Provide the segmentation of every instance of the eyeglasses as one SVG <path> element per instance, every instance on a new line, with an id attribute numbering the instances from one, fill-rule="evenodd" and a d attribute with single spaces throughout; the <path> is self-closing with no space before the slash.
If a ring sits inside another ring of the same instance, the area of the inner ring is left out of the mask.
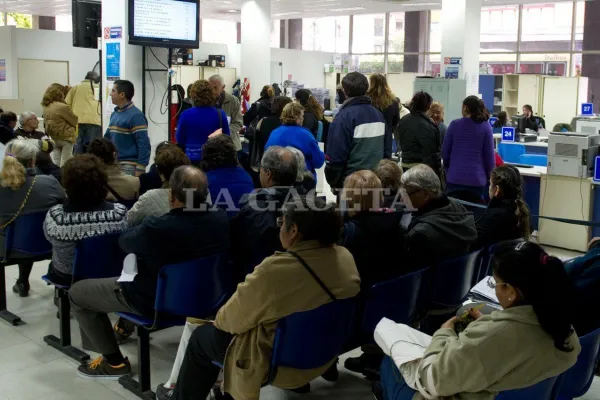
<path id="1" fill-rule="evenodd" d="M 488 279 L 487 284 L 489 288 L 494 289 L 498 286 L 501 285 L 508 285 L 508 283 L 503 283 L 505 282 L 500 283 L 496 283 L 494 278 L 491 275 Z"/>
<path id="2" fill-rule="evenodd" d="M 283 226 L 284 222 L 283 217 L 278 217 L 276 220 L 277 227 L 280 228 Z"/>

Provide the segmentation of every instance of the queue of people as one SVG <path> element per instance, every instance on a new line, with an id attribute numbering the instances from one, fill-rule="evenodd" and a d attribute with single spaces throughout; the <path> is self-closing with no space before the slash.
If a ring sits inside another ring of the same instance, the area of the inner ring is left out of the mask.
<path id="1" fill-rule="evenodd" d="M 157 399 L 190 400 L 209 396 L 223 367 L 222 389 L 232 399 L 256 399 L 267 377 L 278 321 L 294 313 L 310 310 L 337 299 L 356 298 L 360 315 L 366 291 L 373 285 L 503 241 L 530 238 L 529 211 L 523 200 L 523 182 L 518 170 L 510 166 L 495 167 L 487 112 L 478 98 L 465 98 L 462 119 L 450 122 L 444 139 L 440 133 L 443 114 L 428 93 L 418 92 L 410 103 L 410 113 L 401 118 L 403 107 L 380 76 L 369 80 L 361 73 L 349 73 L 342 81 L 343 105 L 330 126 L 326 152 L 322 152 L 311 128 L 322 117 L 310 94 L 302 92 L 295 103 L 276 96 L 267 88 L 260 103 L 270 103 L 268 116 L 262 105 L 256 105 L 256 131 L 254 139 L 265 143 L 256 170 L 240 164 L 238 144 L 242 118 L 239 105 L 224 92 L 221 77 L 193 83 L 189 94 L 195 106 L 180 114 L 176 144 L 160 143 L 148 173 L 150 150 L 145 117 L 132 103 L 134 88 L 128 81 L 116 81 L 111 95 L 116 106 L 106 137 L 91 139 L 85 152 L 66 159 L 60 181 L 36 168 L 38 154 L 52 142 L 21 137 L 7 141 L 0 180 L 0 247 L 8 226 L 27 213 L 48 210 L 42 229 L 53 247 L 49 275 L 63 282 L 70 279 L 74 246 L 84 237 L 120 232 L 119 246 L 127 253 L 135 254 L 139 271 L 132 282 L 118 282 L 117 278 L 80 280 L 68 291 L 72 309 L 80 327 L 83 347 L 101 354 L 98 358 L 77 368 L 77 374 L 88 379 L 116 380 L 133 372 L 116 339 L 131 335 L 131 329 L 119 321 L 113 328 L 107 314 L 124 311 L 153 318 L 159 271 L 165 265 L 226 253 L 238 288 L 209 323 L 190 318 L 183 332 L 169 381 L 157 387 Z M 537 245 L 527 242 L 507 244 L 493 257 L 493 284 L 504 311 L 487 316 L 476 314 L 468 335 L 455 335 L 453 318 L 437 329 L 418 372 L 424 392 L 406 392 L 406 398 L 473 394 L 473 398 L 489 398 L 499 391 L 528 386 L 565 371 L 575 362 L 579 349 L 576 317 L 568 313 L 569 303 L 558 299 L 557 292 L 574 299 L 571 282 L 577 271 L 568 275 L 561 261 L 546 254 Z M 273 385 L 305 394 L 314 378 L 337 379 L 336 357 L 313 369 L 279 368 Z M 485 212 L 477 219 L 449 194 L 457 189 L 492 198 Z M 19 264 L 19 278 L 13 291 L 27 297 L 33 260 L 15 251 L 7 256 Z M 338 194 L 338 202 L 329 204 L 315 194 L 316 170 L 324 166 L 327 181 Z M 346 368 L 362 373 L 378 365 L 382 355 L 366 354 L 346 361 Z M 398 132 L 404 170 L 390 159 L 393 132 Z M 68 113 L 55 87 L 46 100 L 55 114 Z M 62 125 L 54 121 L 55 133 L 79 126 L 78 120 L 62 117 Z M 58 135 L 53 145 L 65 148 L 64 137 Z M 493 355 L 475 372 L 483 354 Z M 141 181 L 146 191 L 140 196 Z"/>

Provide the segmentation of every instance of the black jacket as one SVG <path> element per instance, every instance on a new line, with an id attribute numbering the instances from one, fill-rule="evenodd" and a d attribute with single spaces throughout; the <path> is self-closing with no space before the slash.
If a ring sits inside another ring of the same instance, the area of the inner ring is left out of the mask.
<path id="1" fill-rule="evenodd" d="M 119 240 L 120 247 L 127 253 L 135 253 L 138 260 L 138 273 L 133 282 L 124 282 L 120 284 L 127 302 L 133 306 L 135 310 L 149 317 L 154 315 L 154 305 L 159 271 L 165 265 L 177 263 L 229 251 L 230 243 L 229 221 L 225 211 L 220 210 L 200 211 L 184 211 L 184 209 L 174 209 L 161 217 L 148 217 L 139 225 L 123 233 Z"/>
<path id="2" fill-rule="evenodd" d="M 16 136 L 15 132 L 6 125 L 0 121 L 0 143 L 5 144 L 6 144 L 17 137 Z"/>
<path id="3" fill-rule="evenodd" d="M 525 118 L 525 128 L 528 129 L 538 132 L 539 128 L 539 127 L 535 118 L 533 116 L 529 118 Z"/>
<path id="4" fill-rule="evenodd" d="M 272 115 L 272 106 L 273 98 L 260 98 L 257 102 L 253 103 L 248 111 L 243 116 L 243 122 L 245 126 L 249 126 L 258 116 L 259 119 Z"/>
<path id="5" fill-rule="evenodd" d="M 163 184 L 158 171 L 156 164 L 152 164 L 149 171 L 143 174 L 139 177 L 140 183 L 140 190 L 139 195 L 141 196 L 148 191 L 154 189 L 158 189 L 162 188 Z"/>
<path id="6" fill-rule="evenodd" d="M 318 122 L 319 122 L 317 118 L 313 113 L 309 112 L 305 112 L 304 115 L 303 125 L 302 126 L 310 131 L 316 139 L 318 132 Z"/>
<path id="7" fill-rule="evenodd" d="M 382 111 L 386 122 L 385 144 L 384 153 L 384 158 L 390 159 L 392 155 L 392 151 L 393 133 L 395 129 L 398 125 L 400 121 L 400 108 L 398 102 L 394 101 L 392 104 Z"/>
<path id="8" fill-rule="evenodd" d="M 36 167 L 40 175 L 45 175 L 54 176 L 58 181 L 58 182 L 62 184 L 62 173 L 61 168 L 52 162 L 46 164 L 36 163 Z"/>
<path id="9" fill-rule="evenodd" d="M 477 238 L 477 234 L 473 214 L 467 211 L 462 205 L 445 196 L 433 200 L 413 214 L 413 218 L 409 226 L 405 239 L 409 263 L 417 268 L 432 266 L 442 261 L 467 254 L 471 246 Z"/>
<path id="10" fill-rule="evenodd" d="M 477 235 L 477 239 L 473 246 L 473 249 L 480 249 L 505 240 L 511 240 L 524 237 L 521 230 L 517 225 L 518 220 L 515 214 L 517 207 L 515 200 L 511 200 L 499 198 L 492 198 L 484 214 L 480 216 L 476 222 Z"/>
<path id="11" fill-rule="evenodd" d="M 422 163 L 431 167 L 439 176 L 441 171 L 441 137 L 439 129 L 429 117 L 422 113 L 413 112 L 401 119 L 398 128 L 399 139 L 402 152 L 402 162 L 405 164 Z"/>
<path id="12" fill-rule="evenodd" d="M 379 282 L 389 280 L 411 271 L 403 261 L 404 256 L 399 252 L 392 249 L 404 249 L 404 231 L 400 224 L 403 213 L 388 209 L 383 209 L 378 211 L 368 212 L 362 212 L 349 219 L 344 225 L 342 240 L 340 244 L 348 249 L 354 257 L 361 279 L 361 289 L 364 290 Z"/>
<path id="13" fill-rule="evenodd" d="M 279 235 L 280 230 L 277 225 L 277 218 L 282 215 L 281 208 L 291 188 L 287 187 L 260 189 L 250 194 L 240 201 L 240 213 L 231 219 L 232 247 L 232 252 L 234 259 L 236 274 L 241 280 L 248 273 L 252 272 L 255 266 L 259 265 L 265 258 L 272 255 L 276 251 L 282 251 Z"/>

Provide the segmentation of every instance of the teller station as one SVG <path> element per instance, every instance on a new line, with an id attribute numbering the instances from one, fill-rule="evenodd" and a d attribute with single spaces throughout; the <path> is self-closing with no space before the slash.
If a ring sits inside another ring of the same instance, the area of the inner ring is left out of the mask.
<path id="1" fill-rule="evenodd" d="M 600 235 L 600 227 L 586 226 L 574 221 L 600 221 L 600 165 L 596 166 L 600 141 L 600 119 L 579 117 L 573 120 L 573 132 L 540 132 L 535 141 L 530 139 L 533 135 L 519 135 L 515 138 L 505 133 L 495 134 L 495 138 L 500 137 L 497 143 L 497 151 L 506 163 L 516 165 L 524 179 L 524 196 L 533 216 L 532 221 L 533 229 L 537 230 L 540 244 L 585 252 L 590 239 Z M 569 220 L 569 223 L 546 219 L 538 216 Z"/>

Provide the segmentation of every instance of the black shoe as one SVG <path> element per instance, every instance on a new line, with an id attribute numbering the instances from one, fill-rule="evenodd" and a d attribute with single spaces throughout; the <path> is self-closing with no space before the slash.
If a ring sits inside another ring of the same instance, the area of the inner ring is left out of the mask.
<path id="1" fill-rule="evenodd" d="M 174 388 L 166 388 L 163 384 L 159 384 L 157 388 L 156 389 L 156 400 L 169 400 L 173 398 L 174 390 Z"/>
<path id="2" fill-rule="evenodd" d="M 114 327 L 115 337 L 118 343 L 121 344 L 131 337 L 134 332 L 131 326 L 131 324 L 119 317 L 119 320 L 115 323 Z"/>
<path id="3" fill-rule="evenodd" d="M 336 360 L 329 368 L 327 371 L 320 376 L 324 379 L 329 382 L 337 382 L 337 381 L 339 377 L 339 373 L 337 368 L 337 364 L 338 360 Z"/>
<path id="4" fill-rule="evenodd" d="M 310 383 L 308 383 L 296 389 L 288 389 L 291 391 L 298 394 L 306 394 L 310 393 L 311 390 Z"/>
<path id="5" fill-rule="evenodd" d="M 122 364 L 115 366 L 111 365 L 101 356 L 88 364 L 80 365 L 78 368 L 77 374 L 84 379 L 105 380 L 117 380 L 123 376 L 127 376 L 131 374 L 131 367 L 127 358 L 124 359 Z"/>
<path id="6" fill-rule="evenodd" d="M 349 358 L 344 362 L 344 366 L 347 370 L 358 373 L 363 374 L 365 373 L 368 366 L 368 364 L 364 352 L 360 357 Z"/>
<path id="7" fill-rule="evenodd" d="M 27 297 L 29 293 L 30 287 L 27 283 L 27 285 L 19 281 L 17 281 L 15 285 L 14 285 L 12 289 L 14 293 L 19 294 L 20 297 Z"/>
<path id="8" fill-rule="evenodd" d="M 363 353 L 360 357 L 352 358 L 347 359 L 344 364 L 345 368 L 353 372 L 359 373 L 364 375 L 367 380 L 373 381 L 379 379 L 379 370 L 381 362 L 383 355 Z"/>

